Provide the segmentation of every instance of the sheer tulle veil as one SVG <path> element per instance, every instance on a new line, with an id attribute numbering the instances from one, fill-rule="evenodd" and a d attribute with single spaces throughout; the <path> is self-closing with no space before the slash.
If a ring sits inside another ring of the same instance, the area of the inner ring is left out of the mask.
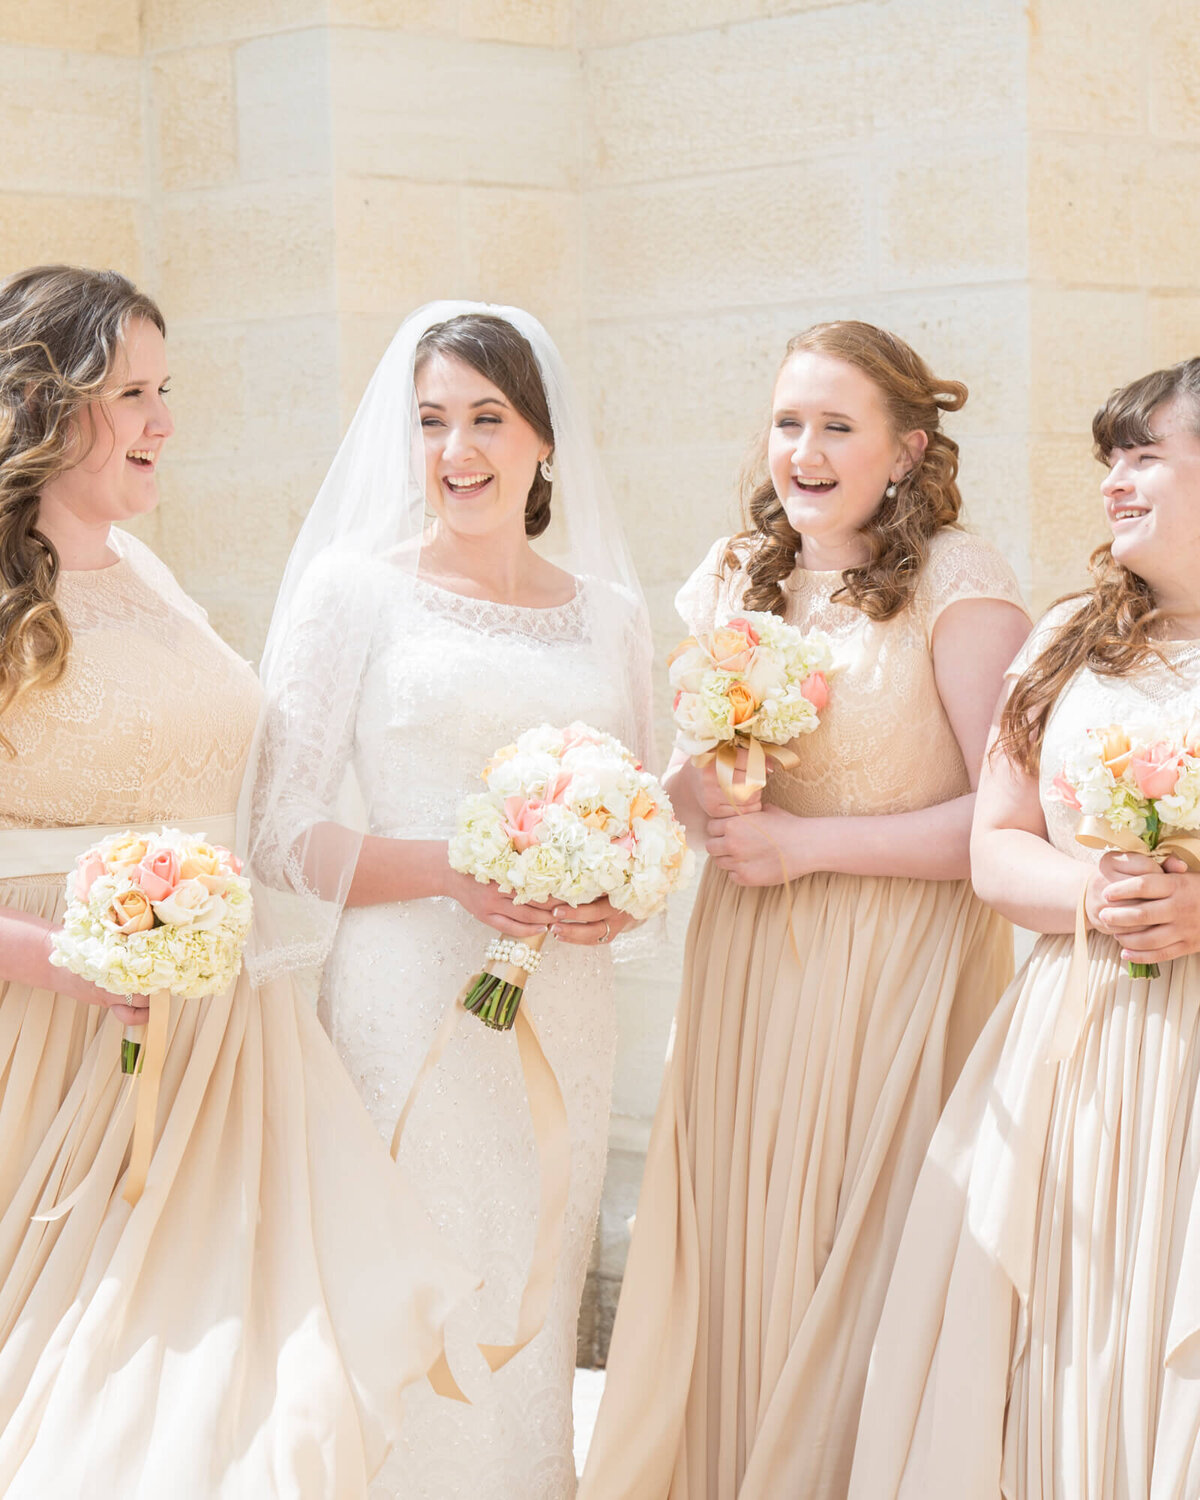
<path id="1" fill-rule="evenodd" d="M 627 712 L 621 736 L 647 763 L 651 760 L 650 633 L 644 599 L 581 407 L 555 345 L 537 319 L 517 307 L 441 300 L 422 307 L 405 320 L 379 363 L 289 556 L 261 662 L 264 711 L 243 794 L 239 821 L 246 853 L 257 878 L 257 935 L 248 964 L 255 979 L 321 963 L 328 950 L 358 857 L 362 835 L 374 826 L 353 772 L 353 736 L 360 687 L 370 659 L 374 632 L 370 607 L 346 610 L 345 577 L 361 577 L 363 591 L 411 587 L 431 518 L 426 504 L 424 449 L 414 386 L 414 358 L 425 331 L 464 313 L 483 313 L 506 319 L 527 339 L 534 352 L 546 391 L 554 435 L 552 522 L 534 546 L 581 581 L 588 639 L 611 673 L 623 679 Z M 461 705 L 466 725 L 471 704 Z"/>

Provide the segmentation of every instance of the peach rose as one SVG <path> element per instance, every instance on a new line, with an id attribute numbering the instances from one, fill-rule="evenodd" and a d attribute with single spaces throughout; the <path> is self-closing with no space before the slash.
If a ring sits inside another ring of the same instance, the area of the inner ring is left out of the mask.
<path id="1" fill-rule="evenodd" d="M 130 877 L 146 894 L 152 902 L 162 901 L 172 893 L 180 882 L 180 862 L 175 850 L 164 848 L 152 854 L 147 853 L 130 873 Z"/>
<path id="2" fill-rule="evenodd" d="M 750 690 L 744 683 L 734 681 L 729 687 L 726 694 L 732 709 L 732 716 L 734 727 L 742 724 L 753 717 L 758 707 Z"/>
<path id="3" fill-rule="evenodd" d="M 179 874 L 181 879 L 189 879 L 204 875 L 215 875 L 219 873 L 221 860 L 217 850 L 211 845 L 200 843 L 192 846 L 188 852 L 179 859 Z"/>
<path id="4" fill-rule="evenodd" d="M 1081 805 L 1072 786 L 1065 778 L 1061 772 L 1054 777 L 1052 785 L 1063 803 L 1077 811 L 1081 811 Z"/>
<path id="5" fill-rule="evenodd" d="M 600 832 L 605 830 L 608 820 L 611 815 L 606 808 L 602 807 L 584 816 L 580 819 L 586 826 Z"/>
<path id="6" fill-rule="evenodd" d="M 1186 732 L 1184 738 L 1184 749 L 1189 755 L 1200 756 L 1200 725 L 1193 725 Z"/>
<path id="7" fill-rule="evenodd" d="M 1153 744 L 1130 756 L 1129 769 L 1141 795 L 1150 800 L 1170 796 L 1174 791 L 1182 766 L 1182 752 L 1178 745 L 1163 741 Z"/>
<path id="8" fill-rule="evenodd" d="M 715 665 L 719 670 L 734 672 L 745 672 L 752 662 L 760 638 L 746 619 L 738 618 L 713 631 L 709 649 Z"/>
<path id="9" fill-rule="evenodd" d="M 105 918 L 120 934 L 125 935 L 148 930 L 154 926 L 155 920 L 150 900 L 144 891 L 136 889 L 130 889 L 114 895 L 110 908 Z"/>
<path id="10" fill-rule="evenodd" d="M 223 846 L 211 846 L 217 855 L 229 868 L 235 874 L 241 874 L 243 869 L 243 863 L 240 858 Z"/>
<path id="11" fill-rule="evenodd" d="M 96 879 L 105 872 L 105 862 L 97 850 L 92 849 L 79 856 L 76 862 L 73 884 L 73 893 L 76 899 L 85 902 Z"/>
<path id="12" fill-rule="evenodd" d="M 828 703 L 830 694 L 828 682 L 825 676 L 822 672 L 817 671 L 809 675 L 802 684 L 800 690 L 802 696 L 811 703 L 816 711 L 820 714 L 825 709 Z"/>
<path id="13" fill-rule="evenodd" d="M 629 818 L 631 823 L 637 819 L 646 819 L 652 816 L 656 810 L 656 805 L 648 793 L 643 789 L 639 789 L 631 801 Z"/>
<path id="14" fill-rule="evenodd" d="M 1131 744 L 1128 734 L 1117 724 L 1102 731 L 1102 760 L 1115 779 L 1119 779 L 1128 767 L 1131 754 Z"/>
<path id="15" fill-rule="evenodd" d="M 136 865 L 144 858 L 148 849 L 147 839 L 130 834 L 126 834 L 115 839 L 109 849 L 106 859 L 107 867 L 111 870 L 115 871 Z"/>

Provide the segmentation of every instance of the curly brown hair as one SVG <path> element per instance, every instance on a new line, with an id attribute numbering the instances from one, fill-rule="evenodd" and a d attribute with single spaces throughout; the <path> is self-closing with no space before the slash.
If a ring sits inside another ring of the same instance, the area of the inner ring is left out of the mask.
<path id="1" fill-rule="evenodd" d="M 165 334 L 165 321 L 155 303 L 119 273 L 50 264 L 19 272 L 0 284 L 0 718 L 31 688 L 54 683 L 65 669 L 71 642 L 70 631 L 54 597 L 59 561 L 53 544 L 37 528 L 39 498 L 43 485 L 79 462 L 77 418 L 89 404 L 106 396 L 114 356 L 131 318 L 146 318 Z M 0 729 L 0 748 L 13 755 L 12 744 Z"/>
<path id="2" fill-rule="evenodd" d="M 1052 634 L 1017 681 L 1003 709 L 995 750 L 1030 775 L 1036 774 L 1049 716 L 1060 694 L 1083 666 L 1102 676 L 1123 676 L 1153 656 L 1163 659 L 1161 649 L 1151 637 L 1151 627 L 1163 617 L 1148 582 L 1113 558 L 1110 542 L 1094 550 L 1088 564 L 1093 581 L 1090 588 L 1064 596 L 1056 602 L 1083 601 Z M 1107 464 L 1114 450 L 1136 448 L 1157 442 L 1152 416 L 1166 403 L 1179 399 L 1189 404 L 1193 431 L 1200 436 L 1200 358 L 1193 358 L 1151 373 L 1113 392 L 1093 418 L 1092 433 L 1096 459 Z"/>
<path id="3" fill-rule="evenodd" d="M 415 371 L 434 353 L 461 360 L 481 374 L 503 392 L 515 410 L 553 450 L 554 438 L 548 398 L 534 351 L 525 337 L 507 320 L 489 313 L 465 313 L 430 327 L 417 342 Z M 525 505 L 525 531 L 528 538 L 539 537 L 550 525 L 552 485 L 537 469 Z"/>
<path id="4" fill-rule="evenodd" d="M 864 372 L 881 392 L 896 437 L 920 429 L 928 435 L 925 453 L 896 485 L 894 496 L 885 494 L 862 532 L 872 550 L 869 562 L 844 570 L 842 586 L 833 597 L 847 600 L 873 619 L 886 621 L 910 603 L 935 532 L 957 523 L 962 503 L 957 483 L 958 445 L 941 430 L 941 413 L 960 410 L 967 398 L 967 388 L 961 382 L 938 379 L 905 341 L 887 330 L 853 319 L 815 324 L 789 341 L 780 369 L 797 353 L 814 352 L 841 360 Z M 741 487 L 747 528 L 731 539 L 722 563 L 727 572 L 745 571 L 748 582 L 741 601 L 746 608 L 784 614 L 783 584 L 794 569 L 802 538 L 791 527 L 767 469 L 768 422 L 743 471 Z"/>

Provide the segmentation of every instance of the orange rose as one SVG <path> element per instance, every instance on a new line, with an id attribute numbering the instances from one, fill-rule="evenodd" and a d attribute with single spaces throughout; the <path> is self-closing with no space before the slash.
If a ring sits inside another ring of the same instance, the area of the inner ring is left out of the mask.
<path id="1" fill-rule="evenodd" d="M 106 920 L 112 924 L 120 934 L 125 935 L 147 930 L 154 926 L 155 919 L 149 898 L 141 890 L 131 889 L 114 895 Z"/>
<path id="2" fill-rule="evenodd" d="M 606 808 L 602 807 L 582 817 L 581 821 L 588 827 L 601 832 L 605 830 L 610 814 Z"/>
<path id="3" fill-rule="evenodd" d="M 745 683 L 735 681 L 729 685 L 727 694 L 732 710 L 733 724 L 737 726 L 752 718 L 757 710 L 757 705 L 751 692 Z"/>
<path id="4" fill-rule="evenodd" d="M 1119 779 L 1128 767 L 1131 755 L 1131 743 L 1128 735 L 1120 725 L 1113 725 L 1102 731 L 1102 760 L 1115 779 Z"/>

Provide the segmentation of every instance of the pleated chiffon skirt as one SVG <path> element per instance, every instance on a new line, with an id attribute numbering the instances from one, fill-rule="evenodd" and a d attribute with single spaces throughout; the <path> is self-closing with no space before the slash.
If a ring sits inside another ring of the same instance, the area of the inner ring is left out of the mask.
<path id="1" fill-rule="evenodd" d="M 709 865 L 694 909 L 672 1055 L 653 1132 L 609 1364 L 607 1385 L 581 1493 L 588 1500 L 828 1500 L 845 1496 L 869 1355 L 912 1190 L 943 1102 L 1012 970 L 1011 928 L 979 904 L 967 884 L 820 874 L 784 887 L 740 888 Z"/>
<path id="2" fill-rule="evenodd" d="M 1070 967 L 1071 938 L 1043 936 L 998 1009 L 947 1108 L 918 1185 L 881 1323 L 864 1408 L 851 1493 L 859 1500 L 1194 1500 L 1200 1493 L 1200 1123 L 1200 956 L 1164 964 L 1158 980 L 1130 980 L 1112 938 L 1090 934 L 1086 1014 L 1071 1055 L 1055 1061 L 1051 1042 Z"/>
<path id="3" fill-rule="evenodd" d="M 375 1131 L 311 1009 L 286 980 L 255 989 L 244 977 L 224 997 L 172 1004 L 154 1151 L 143 1196 L 132 1209 L 121 1197 L 132 1134 L 135 1083 L 120 1074 L 121 1024 L 101 1009 L 15 984 L 0 983 L 0 1162 L 6 1192 L 0 1206 L 0 1493 L 13 1500 L 361 1500 L 400 1425 L 402 1391 L 423 1375 L 441 1351 L 444 1319 L 477 1280 L 448 1259 Z M 0 884 L 0 903 L 56 918 L 63 881 Z M 34 1218 L 85 1182 L 72 1210 L 52 1223 Z"/>

